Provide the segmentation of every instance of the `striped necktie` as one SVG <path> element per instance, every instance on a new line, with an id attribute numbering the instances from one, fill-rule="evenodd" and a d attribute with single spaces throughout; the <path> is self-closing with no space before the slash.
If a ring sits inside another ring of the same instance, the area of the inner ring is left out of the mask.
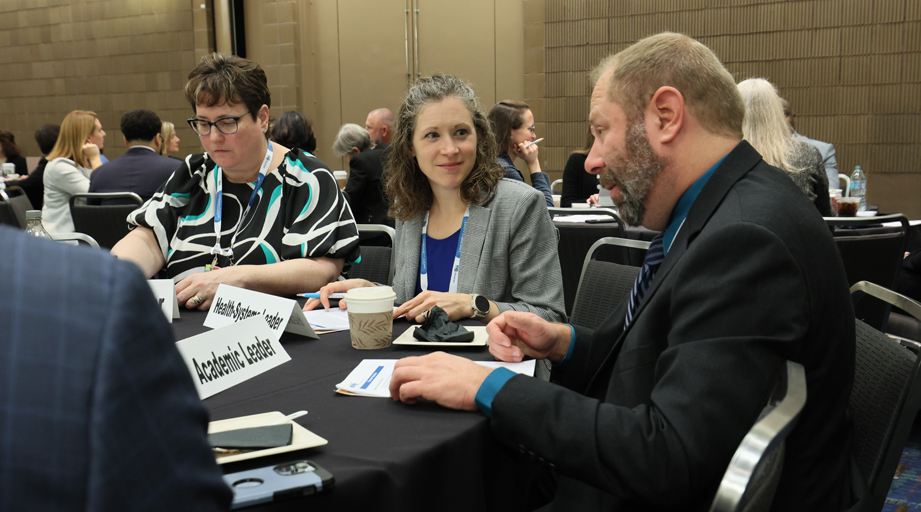
<path id="1" fill-rule="evenodd" d="M 661 233 L 653 239 L 645 257 L 642 268 L 637 277 L 629 297 L 628 308 L 625 323 L 625 330 L 631 323 L 633 319 L 634 313 L 638 308 L 656 273 L 664 258 L 663 235 Z"/>

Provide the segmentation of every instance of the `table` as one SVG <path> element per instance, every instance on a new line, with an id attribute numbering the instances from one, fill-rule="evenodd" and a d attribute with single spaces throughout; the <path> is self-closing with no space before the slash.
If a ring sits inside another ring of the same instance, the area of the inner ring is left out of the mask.
<path id="1" fill-rule="evenodd" d="M 393 359 L 430 353 L 428 348 L 395 346 L 382 350 L 362 351 L 351 348 L 348 331 L 320 335 L 317 341 L 285 332 L 280 341 L 292 360 L 248 381 L 204 400 L 213 421 L 278 410 L 286 415 L 305 408 L 310 414 L 295 421 L 330 442 L 326 446 L 224 465 L 224 472 L 234 472 L 301 459 L 310 459 L 333 474 L 336 483 L 332 492 L 297 500 L 266 505 L 259 510 L 301 510 L 307 505 L 311 511 L 373 510 L 378 511 L 427 511 L 526 510 L 524 493 L 531 473 L 521 468 L 522 455 L 497 443 L 488 431 L 488 419 L 479 412 L 451 411 L 430 402 L 409 406 L 388 399 L 346 396 L 335 393 L 335 385 L 343 380 L 360 360 L 368 358 Z M 205 312 L 183 310 L 172 326 L 178 340 L 204 332 Z M 450 352 L 477 360 L 493 359 L 484 347 L 459 348 Z M 412 325 L 400 319 L 394 323 L 394 338 Z M 471 320 L 468 325 L 483 325 Z"/>

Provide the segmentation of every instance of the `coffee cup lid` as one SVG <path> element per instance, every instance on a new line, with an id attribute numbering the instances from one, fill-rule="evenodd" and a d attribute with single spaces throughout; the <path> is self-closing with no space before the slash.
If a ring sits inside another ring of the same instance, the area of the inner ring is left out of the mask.
<path id="1" fill-rule="evenodd" d="M 377 286 L 373 287 L 362 287 L 349 290 L 346 294 L 345 299 L 348 301 L 375 301 L 380 300 L 395 299 L 395 293 L 391 287 L 387 286 Z"/>

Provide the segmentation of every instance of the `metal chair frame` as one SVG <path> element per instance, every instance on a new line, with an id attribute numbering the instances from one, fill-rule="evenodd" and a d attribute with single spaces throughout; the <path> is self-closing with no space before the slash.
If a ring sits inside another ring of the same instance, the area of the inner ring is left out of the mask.
<path id="1" fill-rule="evenodd" d="M 96 240 L 90 236 L 83 233 L 60 233 L 51 235 L 53 240 L 62 242 L 73 241 L 81 242 L 95 249 L 99 249 L 100 247 Z"/>

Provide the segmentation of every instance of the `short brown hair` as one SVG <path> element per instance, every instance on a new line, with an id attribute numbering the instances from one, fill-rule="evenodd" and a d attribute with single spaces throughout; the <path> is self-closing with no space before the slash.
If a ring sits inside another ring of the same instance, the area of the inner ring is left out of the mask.
<path id="1" fill-rule="evenodd" d="M 244 103 L 254 120 L 262 104 L 271 107 L 271 98 L 264 70 L 255 62 L 236 56 L 216 52 L 202 58 L 202 62 L 187 75 L 189 80 L 185 87 L 185 95 L 194 111 L 198 105 L 211 106 Z"/>
<path id="2" fill-rule="evenodd" d="M 20 150 L 15 141 L 15 136 L 12 132 L 0 130 L 0 147 L 7 159 L 20 156 Z"/>
<path id="3" fill-rule="evenodd" d="M 609 98 L 622 106 L 629 119 L 640 116 L 658 89 L 664 86 L 671 86 L 680 91 L 689 110 L 706 130 L 715 134 L 742 138 L 742 124 L 745 112 L 745 107 L 734 80 L 713 52 L 703 44 L 686 35 L 668 32 L 664 32 L 643 39 L 617 54 L 604 59 L 592 73 L 592 78 L 595 82 L 613 66 L 614 70 L 608 89 Z"/>
<path id="4" fill-rule="evenodd" d="M 512 131 L 521 128 L 524 121 L 524 112 L 529 109 L 529 105 L 523 102 L 514 100 L 503 100 L 495 105 L 490 111 L 488 116 L 494 136 L 498 153 L 503 154 L 507 152 Z"/>
<path id="5" fill-rule="evenodd" d="M 471 87 L 459 78 L 438 74 L 417 81 L 409 91 L 397 114 L 397 124 L 384 174 L 385 190 L 391 204 L 388 214 L 393 218 L 406 221 L 418 213 L 430 209 L 433 198 L 431 186 L 413 155 L 413 139 L 417 118 L 425 107 L 452 97 L 461 101 L 471 114 L 477 138 L 476 160 L 473 169 L 461 185 L 461 197 L 468 204 L 481 204 L 491 199 L 499 180 L 505 175 L 497 162 L 495 143 L 486 116 L 480 111 L 477 98 Z"/>
<path id="6" fill-rule="evenodd" d="M 47 157 L 48 161 L 61 157 L 73 160 L 79 167 L 89 167 L 83 151 L 84 144 L 95 128 L 96 114 L 90 111 L 75 110 L 69 113 L 62 122 L 59 135 L 55 144 Z"/>

